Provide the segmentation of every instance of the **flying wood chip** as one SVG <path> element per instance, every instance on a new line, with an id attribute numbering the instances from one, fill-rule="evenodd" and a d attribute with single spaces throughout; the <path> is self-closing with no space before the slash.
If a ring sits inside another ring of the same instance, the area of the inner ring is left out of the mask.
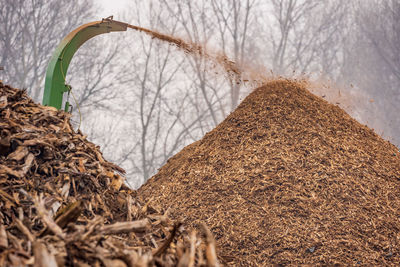
<path id="1" fill-rule="evenodd" d="M 220 124 L 200 140 L 188 146 L 168 161 L 157 174 L 138 190 L 138 196 L 145 202 L 151 198 L 153 203 L 169 208 L 172 217 L 178 219 L 189 218 L 194 226 L 205 220 L 215 236 L 218 255 L 224 265 L 235 266 L 301 265 L 349 265 L 360 264 L 369 266 L 400 265 L 400 157 L 394 156 L 399 151 L 396 147 L 353 119 L 341 109 L 312 94 L 306 90 L 307 83 L 287 80 L 279 80 L 270 82 L 255 90 Z"/>

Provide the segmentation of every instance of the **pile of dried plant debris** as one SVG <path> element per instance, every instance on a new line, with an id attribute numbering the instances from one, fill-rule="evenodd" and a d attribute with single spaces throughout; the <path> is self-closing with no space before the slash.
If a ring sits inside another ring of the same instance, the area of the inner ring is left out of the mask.
<path id="1" fill-rule="evenodd" d="M 203 224 L 202 233 L 191 232 L 187 233 L 180 222 L 174 222 L 168 218 L 168 212 L 160 213 L 161 209 L 149 201 L 142 205 L 132 195 L 132 191 L 124 185 L 123 169 L 103 159 L 98 147 L 91 143 L 80 133 L 76 133 L 71 127 L 69 121 L 69 114 L 36 104 L 23 91 L 6 86 L 0 83 L 0 266 L 20 266 L 25 265 L 44 266 L 172 266 L 217 265 L 214 240 L 207 227 Z"/>
<path id="2" fill-rule="evenodd" d="M 156 203 L 168 205 L 174 219 L 187 219 L 195 224 L 204 220 L 215 236 L 221 261 L 232 266 L 263 266 L 271 264 L 376 265 L 400 265 L 400 158 L 398 148 L 381 138 L 370 129 L 360 124 L 339 108 L 309 93 L 306 82 L 280 80 L 270 82 L 251 93 L 232 114 L 201 140 L 188 146 L 167 162 L 156 175 L 138 190 L 138 197 L 145 200 L 153 196 Z"/>

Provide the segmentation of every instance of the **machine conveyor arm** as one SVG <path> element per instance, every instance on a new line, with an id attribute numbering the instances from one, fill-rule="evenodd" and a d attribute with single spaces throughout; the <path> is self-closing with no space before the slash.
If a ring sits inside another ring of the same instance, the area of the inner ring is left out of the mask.
<path id="1" fill-rule="evenodd" d="M 127 24 L 122 22 L 112 20 L 112 16 L 101 21 L 90 22 L 77 28 L 66 36 L 57 47 L 49 63 L 46 74 L 44 91 L 42 104 L 44 105 L 56 107 L 58 109 L 62 108 L 63 97 L 64 93 L 69 91 L 70 87 L 67 85 L 65 80 L 70 62 L 73 56 L 80 46 L 88 40 L 98 35 L 116 31 L 127 31 Z M 66 110 L 69 108 L 66 105 Z"/>

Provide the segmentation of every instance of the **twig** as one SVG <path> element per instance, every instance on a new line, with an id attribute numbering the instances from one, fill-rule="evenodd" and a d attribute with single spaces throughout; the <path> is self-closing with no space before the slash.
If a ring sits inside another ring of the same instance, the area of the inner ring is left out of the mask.
<path id="1" fill-rule="evenodd" d="M 34 255 L 34 267 L 57 267 L 57 263 L 55 258 L 54 255 L 50 254 L 44 244 L 39 241 L 34 243 L 33 249 Z"/>
<path id="2" fill-rule="evenodd" d="M 181 225 L 183 223 L 179 222 L 175 224 L 173 229 L 170 234 L 170 235 L 167 239 L 162 246 L 159 247 L 153 254 L 154 257 L 157 257 L 161 255 L 169 246 L 176 234 L 178 229 Z"/>
<path id="3" fill-rule="evenodd" d="M 131 221 L 132 219 L 132 199 L 131 195 L 128 195 L 127 200 L 126 198 L 127 210 L 127 221 Z"/>
<path id="4" fill-rule="evenodd" d="M 206 251 L 207 265 L 211 267 L 216 267 L 220 266 L 218 261 L 216 251 L 215 244 L 215 240 L 211 232 L 207 226 L 203 221 L 201 224 L 201 227 L 206 236 Z"/>
<path id="5" fill-rule="evenodd" d="M 0 224 L 0 249 L 4 249 L 8 248 L 8 243 L 7 234 L 5 228 L 6 227 L 2 224 Z"/>
<path id="6" fill-rule="evenodd" d="M 56 215 L 55 222 L 59 227 L 64 228 L 71 222 L 75 222 L 79 217 L 82 211 L 82 203 L 81 201 L 77 201 L 67 206 L 63 209 Z M 51 229 L 47 228 L 40 234 L 40 237 L 42 237 L 49 234 Z"/>
<path id="7" fill-rule="evenodd" d="M 119 222 L 109 225 L 105 225 L 100 228 L 99 232 L 100 232 L 107 235 L 112 234 L 117 234 L 135 232 L 141 232 L 145 230 L 150 224 L 147 218 L 142 220 L 135 221 L 129 222 Z"/>
<path id="8" fill-rule="evenodd" d="M 28 240 L 33 243 L 36 239 L 35 238 L 29 230 L 22 222 L 22 221 L 15 217 L 14 220 L 18 229 L 26 236 L 27 236 Z"/>
<path id="9" fill-rule="evenodd" d="M 29 153 L 26 158 L 25 161 L 23 168 L 22 166 L 22 171 L 23 175 L 26 175 L 27 173 L 30 169 L 35 158 L 35 156 L 31 153 Z"/>
<path id="10" fill-rule="evenodd" d="M 33 201 L 36 208 L 39 216 L 45 225 L 47 226 L 49 230 L 62 239 L 65 239 L 65 234 L 60 227 L 54 221 L 49 215 L 48 212 L 44 206 L 43 201 L 41 196 L 39 197 L 34 197 Z"/>
<path id="11" fill-rule="evenodd" d="M 195 263 L 195 255 L 196 249 L 195 244 L 196 246 L 196 231 L 193 230 L 191 233 L 190 240 L 190 250 L 188 267 L 193 267 Z"/>

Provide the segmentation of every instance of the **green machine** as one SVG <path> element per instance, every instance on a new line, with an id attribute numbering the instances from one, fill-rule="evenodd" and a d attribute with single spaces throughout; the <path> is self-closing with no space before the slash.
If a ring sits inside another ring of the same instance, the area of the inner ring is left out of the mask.
<path id="1" fill-rule="evenodd" d="M 67 35 L 60 43 L 55 50 L 47 68 L 45 82 L 44 94 L 42 104 L 48 106 L 52 106 L 58 109 L 62 109 L 62 106 L 64 93 L 70 93 L 71 87 L 67 85 L 65 79 L 67 74 L 68 68 L 73 56 L 80 46 L 84 44 L 88 40 L 98 35 L 111 32 L 126 31 L 128 24 L 113 20 L 111 16 L 101 21 L 97 21 L 85 24 L 79 27 Z M 65 112 L 69 110 L 69 102 L 67 101 L 64 108 Z"/>

